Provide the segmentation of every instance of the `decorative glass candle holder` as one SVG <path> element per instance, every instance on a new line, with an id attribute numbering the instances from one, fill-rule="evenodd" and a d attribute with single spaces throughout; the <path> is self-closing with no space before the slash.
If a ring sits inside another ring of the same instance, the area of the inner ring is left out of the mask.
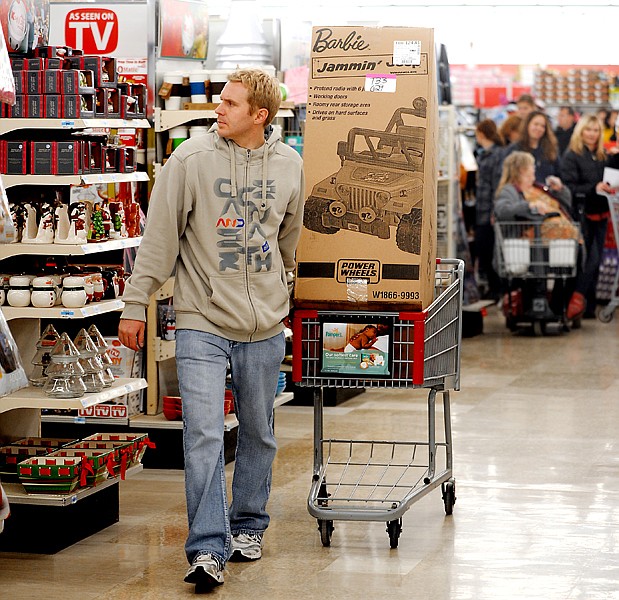
<path id="1" fill-rule="evenodd" d="M 57 398 L 74 398 L 81 397 L 86 391 L 86 386 L 82 378 L 84 371 L 83 367 L 79 364 L 79 352 L 69 337 L 67 333 L 62 333 L 59 339 L 50 353 L 50 363 L 47 369 L 47 380 L 44 386 L 45 393 L 49 396 Z"/>
<path id="2" fill-rule="evenodd" d="M 36 345 L 37 349 L 35 356 L 31 362 L 34 366 L 33 370 L 29 378 L 30 384 L 36 387 L 42 387 L 45 383 L 47 379 L 47 368 L 51 361 L 51 352 L 60 338 L 60 335 L 53 325 L 49 324 L 43 332 Z"/>

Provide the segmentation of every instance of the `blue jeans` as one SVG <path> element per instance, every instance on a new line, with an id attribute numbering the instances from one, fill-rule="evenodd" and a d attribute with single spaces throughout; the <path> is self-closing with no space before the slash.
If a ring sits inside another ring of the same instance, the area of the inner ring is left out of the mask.
<path id="1" fill-rule="evenodd" d="M 279 373 L 285 350 L 284 333 L 263 341 L 246 343 L 231 341 L 205 332 L 184 329 L 176 331 L 176 356 L 179 385 L 183 408 L 185 479 L 189 532 L 185 547 L 186 556 L 190 564 L 198 555 L 210 553 L 224 565 L 231 553 L 231 535 L 239 533 L 263 533 L 270 522 L 266 507 L 270 492 L 271 470 L 277 447 L 273 431 L 273 408 Z M 224 434 L 224 419 L 223 404 L 228 363 L 230 367 L 236 414 L 239 422 L 230 510 L 227 502 L 223 438 Z"/>

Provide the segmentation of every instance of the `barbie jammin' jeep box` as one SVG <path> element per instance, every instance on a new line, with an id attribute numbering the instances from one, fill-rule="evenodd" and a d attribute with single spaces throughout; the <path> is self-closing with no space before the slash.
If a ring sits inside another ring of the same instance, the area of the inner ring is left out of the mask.
<path id="1" fill-rule="evenodd" d="M 425 308 L 433 299 L 436 247 L 436 213 L 438 113 L 433 29 L 343 26 L 339 27 L 317 27 L 313 28 L 304 151 L 306 198 L 303 230 L 297 253 L 297 268 L 294 297 L 296 306 L 344 310 L 393 309 L 402 304 L 413 310 Z"/>

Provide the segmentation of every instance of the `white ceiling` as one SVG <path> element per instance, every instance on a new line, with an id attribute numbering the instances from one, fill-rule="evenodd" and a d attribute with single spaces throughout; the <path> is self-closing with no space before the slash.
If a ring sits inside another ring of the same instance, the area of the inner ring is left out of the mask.
<path id="1" fill-rule="evenodd" d="M 619 23 L 619 7 L 617 2 L 593 1 L 587 4 L 570 0 L 548 0 L 544 2 L 503 2 L 495 0 L 479 0 L 475 2 L 442 2 L 418 4 L 401 0 L 308 0 L 253 0 L 260 18 L 279 18 L 282 24 L 282 38 L 284 45 L 293 37 L 298 44 L 309 37 L 312 25 L 402 25 L 434 28 L 436 40 L 446 44 L 450 61 L 455 64 L 519 64 L 524 65 L 577 64 L 616 65 L 618 56 L 616 40 Z M 231 2 L 247 2 L 247 0 L 208 0 L 210 14 L 227 18 Z"/>

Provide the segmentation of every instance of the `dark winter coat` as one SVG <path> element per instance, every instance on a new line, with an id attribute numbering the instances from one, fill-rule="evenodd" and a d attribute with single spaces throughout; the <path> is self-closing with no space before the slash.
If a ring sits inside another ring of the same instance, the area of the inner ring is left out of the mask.
<path id="1" fill-rule="evenodd" d="M 480 149 L 477 158 L 478 171 L 477 171 L 476 194 L 476 225 L 488 225 L 491 221 L 491 217 L 494 207 L 494 197 L 496 189 L 493 175 L 498 165 L 501 161 L 502 146 L 494 145 L 487 149 Z"/>
<path id="2" fill-rule="evenodd" d="M 595 190 L 596 184 L 603 180 L 603 175 L 606 161 L 598 159 L 595 154 L 585 147 L 582 154 L 578 154 L 572 150 L 567 150 L 562 159 L 561 168 L 561 178 L 564 184 L 568 186 L 573 195 L 573 208 L 575 212 L 575 217 L 581 212 L 588 214 L 602 214 L 609 210 L 608 202 L 605 196 L 598 195 Z"/>

